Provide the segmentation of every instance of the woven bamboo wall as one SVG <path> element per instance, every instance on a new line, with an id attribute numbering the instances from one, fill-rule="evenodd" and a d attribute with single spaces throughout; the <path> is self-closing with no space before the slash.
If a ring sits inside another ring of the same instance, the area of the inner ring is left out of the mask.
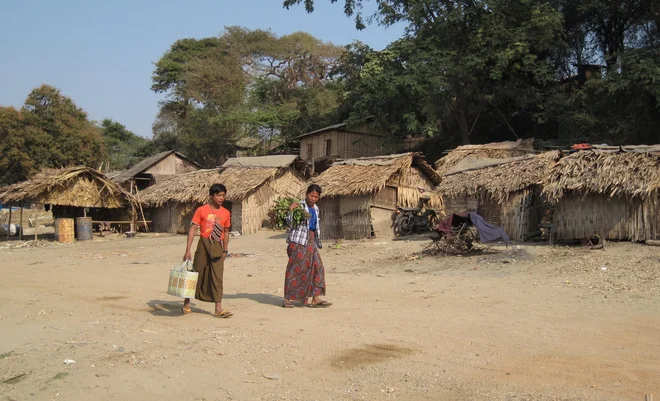
<path id="1" fill-rule="evenodd" d="M 351 240 L 362 239 L 371 237 L 371 218 L 370 209 L 362 210 L 358 210 L 341 216 L 342 220 L 342 236 L 344 239 Z"/>
<path id="2" fill-rule="evenodd" d="M 279 175 L 263 184 L 253 193 L 243 200 L 241 210 L 241 235 L 248 235 L 256 232 L 269 222 L 268 212 L 277 199 L 291 197 L 297 198 L 305 182 L 298 173 L 292 169 L 287 169 Z"/>
<path id="3" fill-rule="evenodd" d="M 482 190 L 478 198 L 478 202 L 477 213 L 483 217 L 485 221 L 489 223 L 497 226 L 501 226 L 502 216 L 502 207 L 496 199 L 491 196 L 485 191 Z"/>
<path id="4" fill-rule="evenodd" d="M 243 207 L 242 206 L 242 202 L 236 202 L 232 204 L 231 215 L 231 231 L 237 231 L 242 233 L 242 223 L 243 219 L 242 214 Z"/>
<path id="5" fill-rule="evenodd" d="M 596 234 L 606 239 L 615 240 L 644 241 L 650 239 L 658 239 L 660 234 L 660 209 L 657 195 L 650 200 L 644 201 L 638 198 L 633 199 L 622 197 L 610 198 L 604 195 L 588 195 L 584 197 L 577 194 L 571 194 L 561 199 L 555 208 L 554 215 L 555 235 L 557 240 L 570 240 L 587 238 Z"/>
<path id="6" fill-rule="evenodd" d="M 528 215 L 529 217 L 529 208 L 526 208 L 524 202 L 529 194 L 528 190 L 518 191 L 510 194 L 506 202 L 499 206 L 499 225 L 502 227 L 512 240 L 520 241 L 523 239 L 523 235 L 531 230 Z"/>
<path id="7" fill-rule="evenodd" d="M 322 238 L 327 239 L 335 239 L 342 238 L 342 229 L 339 198 L 335 197 L 328 198 L 321 198 L 318 204 L 320 215 L 320 225 Z"/>
<path id="8" fill-rule="evenodd" d="M 190 203 L 184 204 L 176 202 L 167 202 L 166 204 L 160 207 L 154 208 L 151 211 L 152 221 L 153 227 L 155 232 L 163 232 L 175 234 L 186 234 L 190 228 L 192 218 L 195 211 L 200 205 Z"/>
<path id="9" fill-rule="evenodd" d="M 356 133 L 351 133 L 338 130 L 329 130 L 324 132 L 301 138 L 300 143 L 300 157 L 305 161 L 310 162 L 314 159 L 329 156 L 335 156 L 343 159 L 361 157 L 375 156 L 389 154 L 395 147 L 390 145 L 391 141 L 388 141 L 381 137 Z M 368 133 L 368 127 L 365 126 L 354 131 Z M 327 146 L 328 139 L 330 142 L 330 148 L 328 153 Z M 309 152 L 309 145 L 311 145 L 311 155 Z"/>
<path id="10" fill-rule="evenodd" d="M 445 214 L 449 215 L 450 214 L 457 213 L 462 210 L 466 210 L 472 212 L 476 212 L 478 207 L 478 201 L 477 197 L 472 197 L 464 196 L 466 197 L 451 198 L 447 198 L 443 199 L 444 203 Z"/>

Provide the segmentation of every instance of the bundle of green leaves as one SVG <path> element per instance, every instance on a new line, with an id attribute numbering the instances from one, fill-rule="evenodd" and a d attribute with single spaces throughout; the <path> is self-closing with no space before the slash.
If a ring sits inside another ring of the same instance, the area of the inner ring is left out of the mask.
<path id="1" fill-rule="evenodd" d="M 293 227 L 296 227 L 303 223 L 308 218 L 307 213 L 302 206 L 290 211 L 291 204 L 298 201 L 292 198 L 281 198 L 276 201 L 274 205 L 270 210 L 271 219 L 275 228 L 278 229 L 287 229 L 287 217 L 290 212 L 292 213 L 292 223 Z"/>

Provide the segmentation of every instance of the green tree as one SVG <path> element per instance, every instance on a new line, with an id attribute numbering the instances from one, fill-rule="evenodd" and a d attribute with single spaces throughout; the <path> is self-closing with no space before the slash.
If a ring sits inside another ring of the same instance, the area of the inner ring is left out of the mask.
<path id="1" fill-rule="evenodd" d="M 544 89 L 554 81 L 555 73 L 547 57 L 561 45 L 562 17 L 557 11 L 542 2 L 532 1 L 513 4 L 509 1 L 492 0 L 485 2 L 417 2 L 406 8 L 409 34 L 378 53 L 359 43 L 351 47 L 340 72 L 346 81 L 348 106 L 354 119 L 363 119 L 368 115 L 375 115 L 381 123 L 398 135 L 444 132 L 453 141 L 467 143 L 473 141 L 473 133 L 481 119 L 494 122 L 501 133 L 510 137 L 517 136 L 514 127 L 532 116 L 516 114 L 521 109 L 531 110 L 541 102 Z M 385 22 L 403 18 L 397 14 L 384 13 Z M 494 133 L 481 131 L 481 136 Z"/>
<path id="2" fill-rule="evenodd" d="M 166 99 L 161 103 L 160 112 L 154 126 L 154 145 L 169 143 L 204 165 L 215 166 L 237 150 L 237 143 L 248 136 L 258 142 L 268 141 L 274 138 L 290 138 L 332 120 L 341 93 L 330 81 L 330 74 L 342 52 L 341 48 L 320 41 L 309 34 L 299 33 L 279 37 L 268 31 L 228 27 L 220 37 L 199 40 L 189 39 L 177 41 L 156 64 L 152 89 L 166 94 Z"/>
<path id="3" fill-rule="evenodd" d="M 87 114 L 69 98 L 62 95 L 58 89 L 46 84 L 31 91 L 20 111 L 10 108 L 2 108 L 0 112 L 0 131 L 3 135 L 2 154 L 7 156 L 0 161 L 0 177 L 7 183 L 27 178 L 32 173 L 43 168 L 56 168 L 77 165 L 87 165 L 97 168 L 105 157 L 104 143 L 99 129 L 87 118 Z"/>
<path id="4" fill-rule="evenodd" d="M 104 119 L 100 126 L 102 133 L 105 147 L 108 157 L 109 168 L 112 170 L 121 170 L 126 169 L 138 162 L 144 155 L 143 150 L 147 146 L 148 140 L 135 134 L 127 129 L 125 126 L 111 119 Z"/>
<path id="5" fill-rule="evenodd" d="M 31 140 L 27 136 L 27 132 L 21 112 L 12 107 L 0 107 L 0 139 L 0 155 L 0 186 L 19 181 L 24 180 L 33 169 L 34 162 L 30 153 L 30 149 L 26 144 L 33 144 Z"/>
<path id="6" fill-rule="evenodd" d="M 513 134 L 560 140 L 566 144 L 578 141 L 646 143 L 660 141 L 659 133 L 654 128 L 659 124 L 657 92 L 660 4 L 652 0 L 544 0 L 521 1 L 501 0 L 463 1 L 431 0 L 372 0 L 376 11 L 366 16 L 363 8 L 369 0 L 343 0 L 345 15 L 355 18 L 358 29 L 364 29 L 367 21 L 387 26 L 398 23 L 406 24 L 406 36 L 379 53 L 360 44 L 353 45 L 340 68 L 348 94 L 340 109 L 354 120 L 373 114 L 379 123 L 399 132 L 445 132 L 437 140 L 445 146 L 453 146 L 452 142 L 486 141 L 510 138 Z M 603 79 L 590 80 L 585 86 L 576 79 L 579 64 L 605 64 Z M 303 3 L 308 12 L 314 12 L 314 0 L 284 0 L 285 8 Z"/>
<path id="7" fill-rule="evenodd" d="M 87 165 L 98 167 L 105 156 L 105 151 L 100 131 L 94 124 L 87 119 L 87 114 L 74 103 L 72 99 L 62 95 L 58 89 L 47 85 L 43 85 L 31 92 L 26 100 L 22 110 L 23 117 L 28 130 L 34 132 L 35 142 L 35 148 L 31 149 L 36 167 L 60 167 L 74 165 Z"/>

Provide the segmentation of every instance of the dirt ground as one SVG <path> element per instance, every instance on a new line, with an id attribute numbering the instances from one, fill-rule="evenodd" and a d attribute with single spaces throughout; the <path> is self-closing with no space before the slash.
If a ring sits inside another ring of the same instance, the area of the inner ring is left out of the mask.
<path id="1" fill-rule="evenodd" d="M 660 249 L 643 245 L 608 243 L 605 250 L 539 246 L 496 246 L 465 257 L 421 258 L 413 255 L 427 243 L 421 238 L 405 241 L 380 241 L 326 242 L 322 254 L 326 268 L 330 309 L 280 308 L 286 259 L 283 233 L 265 231 L 253 236 L 232 238 L 229 249 L 238 256 L 226 260 L 224 305 L 236 314 L 230 320 L 212 317 L 212 305 L 196 302 L 193 315 L 181 316 L 181 301 L 166 294 L 169 271 L 185 252 L 183 236 L 147 235 L 133 239 L 102 239 L 69 245 L 51 243 L 14 248 L 0 242 L 0 400 L 10 400 L 362 400 L 643 400 L 648 393 L 660 400 Z"/>

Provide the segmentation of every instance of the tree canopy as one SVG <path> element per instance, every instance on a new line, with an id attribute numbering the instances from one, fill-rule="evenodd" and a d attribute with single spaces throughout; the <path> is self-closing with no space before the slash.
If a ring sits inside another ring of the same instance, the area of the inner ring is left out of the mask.
<path id="1" fill-rule="evenodd" d="M 475 1 L 433 0 L 370 0 L 376 11 L 366 16 L 364 9 L 369 0 L 342 0 L 345 15 L 355 18 L 356 28 L 365 29 L 369 23 L 384 25 L 406 24 L 406 35 L 379 52 L 359 42 L 348 47 L 336 70 L 336 77 L 347 90 L 339 109 L 344 117 L 357 121 L 373 115 L 380 126 L 393 136 L 428 134 L 439 148 L 470 142 L 482 142 L 531 136 L 565 144 L 582 141 L 621 143 L 656 143 L 660 141 L 659 54 L 660 35 L 658 29 L 660 5 L 651 0 L 559 0 L 545 1 L 479 0 Z M 314 12 L 315 0 L 284 0 L 284 8 L 303 5 L 308 12 Z M 582 73 L 588 69 L 592 75 L 590 79 Z M 316 0 L 335 3 L 339 0 Z"/>
<path id="2" fill-rule="evenodd" d="M 86 113 L 69 98 L 61 94 L 59 90 L 46 84 L 31 91 L 20 111 L 10 107 L 0 107 L 0 136 L 4 139 L 0 144 L 0 152 L 3 156 L 0 160 L 0 186 L 22 180 L 42 168 L 52 168 L 79 165 L 98 167 L 105 157 L 105 149 L 103 139 L 99 130 L 87 117 Z"/>
<path id="3" fill-rule="evenodd" d="M 225 158 L 247 143 L 265 144 L 274 138 L 283 141 L 336 120 L 335 114 L 342 91 L 329 77 L 342 53 L 342 48 L 321 41 L 306 33 L 298 32 L 280 37 L 269 31 L 229 27 L 219 37 L 198 39 L 183 39 L 175 42 L 157 63 L 152 79 L 152 90 L 165 94 L 166 98 L 161 104 L 159 115 L 154 125 L 154 143 L 168 143 L 203 165 L 211 167 L 221 164 Z"/>

